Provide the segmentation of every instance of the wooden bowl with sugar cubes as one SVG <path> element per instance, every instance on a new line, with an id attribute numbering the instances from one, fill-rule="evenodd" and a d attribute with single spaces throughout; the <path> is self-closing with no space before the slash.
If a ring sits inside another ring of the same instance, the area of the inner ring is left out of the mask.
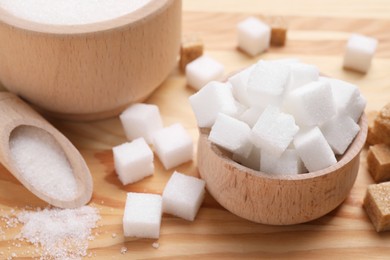
<path id="1" fill-rule="evenodd" d="M 41 0 L 38 5 L 34 0 L 19 1 L 0 0 L 0 81 L 10 91 L 20 96 L 39 109 L 57 117 L 75 120 L 92 120 L 117 115 L 131 103 L 143 101 L 162 83 L 177 63 L 181 39 L 181 0 L 143 0 L 133 1 L 129 0 L 115 1 L 100 1 L 98 5 L 95 1 L 57 1 Z"/>
<path id="2" fill-rule="evenodd" d="M 313 65 L 303 64 L 293 60 L 260 61 L 256 64 L 235 74 L 225 82 L 211 82 L 189 98 L 199 126 L 198 159 L 198 166 L 201 177 L 206 181 L 206 186 L 211 195 L 224 207 L 236 215 L 258 223 L 277 225 L 287 225 L 307 222 L 318 218 L 332 211 L 346 199 L 355 181 L 359 168 L 359 156 L 367 137 L 367 123 L 364 111 L 366 101 L 355 85 L 339 80 L 320 76 L 317 68 Z"/>

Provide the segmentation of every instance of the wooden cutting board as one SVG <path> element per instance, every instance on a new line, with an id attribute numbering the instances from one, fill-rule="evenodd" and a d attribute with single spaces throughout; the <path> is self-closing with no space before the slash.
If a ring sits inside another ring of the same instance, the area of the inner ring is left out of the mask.
<path id="1" fill-rule="evenodd" d="M 366 148 L 362 153 L 358 178 L 349 196 L 341 206 L 320 219 L 304 224 L 289 226 L 270 226 L 252 223 L 236 216 L 223 209 L 208 193 L 195 221 L 191 223 L 169 215 L 163 215 L 158 250 L 151 246 L 156 240 L 124 238 L 122 234 L 122 216 L 127 192 L 147 192 L 161 194 L 173 170 L 165 171 L 157 158 L 154 176 L 132 185 L 122 186 L 114 171 L 111 148 L 126 141 L 121 125 L 117 117 L 108 120 L 86 123 L 79 123 L 51 120 L 53 124 L 73 142 L 85 158 L 94 178 L 94 192 L 91 204 L 99 209 L 102 218 L 96 231 L 96 238 L 90 242 L 89 251 L 93 257 L 105 259 L 174 258 L 268 257 L 325 258 L 387 258 L 390 254 L 390 232 L 376 233 L 362 207 L 362 203 L 368 184 L 374 183 L 367 171 L 366 158 Z M 322 1 L 300 0 L 295 1 L 281 0 L 270 1 L 262 0 L 183 0 L 183 34 L 197 35 L 204 40 L 206 54 L 225 64 L 227 73 L 249 65 L 260 59 L 296 57 L 305 62 L 317 65 L 324 74 L 349 81 L 358 85 L 368 101 L 367 111 L 377 110 L 390 101 L 390 4 L 385 0 L 327 0 Z M 266 53 L 252 59 L 236 49 L 235 29 L 236 23 L 250 15 L 266 18 L 282 16 L 288 21 L 289 27 L 287 46 L 279 48 L 272 48 Z M 176 69 L 162 85 L 146 102 L 159 105 L 166 126 L 179 122 L 190 132 L 195 144 L 198 137 L 196 123 L 187 98 L 195 92 L 186 86 L 185 76 Z M 343 70 L 341 66 L 345 44 L 351 33 L 361 33 L 375 37 L 380 41 L 371 70 L 365 75 Z M 0 166 L 0 216 L 23 206 L 43 207 L 47 205 L 30 194 L 4 167 Z M 11 240 L 18 232 L 18 228 L 6 229 L 0 237 L 0 258 L 5 258 L 14 252 L 20 257 L 38 256 L 27 243 L 17 247 Z M 178 166 L 175 170 L 194 176 L 199 176 L 195 161 Z M 123 246 L 129 250 L 123 256 L 120 251 Z"/>

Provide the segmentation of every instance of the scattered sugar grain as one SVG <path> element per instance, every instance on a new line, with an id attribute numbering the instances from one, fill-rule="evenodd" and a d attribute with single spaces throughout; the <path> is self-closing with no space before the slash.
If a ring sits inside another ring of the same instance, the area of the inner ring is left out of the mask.
<path id="1" fill-rule="evenodd" d="M 120 252 L 122 254 L 126 254 L 128 250 L 126 247 L 121 247 Z"/>
<path id="2" fill-rule="evenodd" d="M 158 249 L 159 247 L 159 243 L 158 242 L 154 242 L 152 245 L 153 248 Z"/>
<path id="3" fill-rule="evenodd" d="M 40 23 L 48 24 L 67 25 L 88 24 L 116 18 L 133 12 L 141 8 L 152 1 L 150 0 L 81 0 L 83 1 L 77 0 L 0 0 L 0 7 L 13 14 L 24 19 Z"/>
<path id="4" fill-rule="evenodd" d="M 59 144 L 50 134 L 43 130 L 32 126 L 22 126 L 17 128 L 11 133 L 10 142 L 11 157 L 14 161 L 20 173 L 25 179 L 30 184 L 37 189 L 53 198 L 61 200 L 69 200 L 74 198 L 77 193 L 77 184 L 70 164 L 64 152 Z"/>
<path id="5" fill-rule="evenodd" d="M 89 206 L 84 206 L 79 208 L 71 209 L 48 208 L 36 211 L 23 211 L 17 215 L 17 220 L 24 224 L 22 228 L 21 232 L 18 236 L 19 240 L 28 242 L 34 245 L 38 254 L 38 248 L 42 248 L 42 254 L 41 259 L 78 259 L 87 255 L 88 241 L 94 239 L 91 235 L 91 230 L 96 227 L 96 222 L 101 218 L 97 209 Z"/>

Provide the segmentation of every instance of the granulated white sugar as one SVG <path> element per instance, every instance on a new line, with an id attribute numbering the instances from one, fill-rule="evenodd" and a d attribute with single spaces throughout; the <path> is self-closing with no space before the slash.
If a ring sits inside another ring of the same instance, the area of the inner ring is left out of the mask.
<path id="1" fill-rule="evenodd" d="M 20 173 L 24 178 L 28 182 L 34 187 L 44 193 L 53 198 L 63 200 L 69 200 L 74 198 L 77 194 L 77 184 L 71 167 L 64 152 L 54 137 L 45 131 L 36 127 L 28 126 L 20 126 L 11 132 L 10 145 L 11 157 L 14 161 Z"/>
<path id="2" fill-rule="evenodd" d="M 152 0 L 0 0 L 0 7 L 12 14 L 23 19 L 45 24 L 69 25 L 88 24 L 116 18 L 135 11 L 141 8 Z"/>
<path id="3" fill-rule="evenodd" d="M 21 232 L 17 237 L 19 240 L 26 241 L 32 244 L 37 248 L 41 248 L 41 259 L 80 259 L 87 256 L 88 242 L 94 238 L 91 234 L 92 229 L 96 227 L 96 224 L 100 217 L 97 209 L 89 206 L 85 206 L 75 209 L 65 209 L 51 208 L 35 211 L 23 211 L 16 216 L 18 221 L 24 225 L 21 230 Z"/>

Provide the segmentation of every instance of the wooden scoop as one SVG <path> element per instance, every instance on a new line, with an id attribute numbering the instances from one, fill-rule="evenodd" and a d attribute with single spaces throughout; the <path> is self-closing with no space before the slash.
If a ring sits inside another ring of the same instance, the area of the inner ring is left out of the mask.
<path id="1" fill-rule="evenodd" d="M 200 129 L 198 148 L 198 168 L 201 176 L 206 182 L 206 187 L 213 197 L 226 209 L 239 216 L 258 223 L 278 225 L 284 225 L 302 223 L 321 217 L 334 209 L 343 202 L 348 195 L 355 181 L 359 168 L 359 155 L 365 143 L 368 125 L 364 113 L 359 121 L 360 131 L 344 154 L 336 164 L 322 170 L 293 176 L 284 176 L 268 174 L 242 166 L 231 159 L 231 154 L 219 148 L 208 140 L 210 129 Z"/>
<path id="2" fill-rule="evenodd" d="M 81 206 L 85 204 L 91 199 L 93 186 L 91 176 L 88 168 L 82 156 L 69 140 L 56 129 L 41 116 L 15 95 L 7 92 L 0 92 L 0 162 L 29 190 L 41 199 L 57 207 L 66 208 L 73 208 Z M 66 156 L 74 175 L 77 186 L 77 190 L 76 194 L 73 198 L 65 200 L 54 198 L 48 194 L 45 190 L 41 190 L 34 186 L 24 178 L 23 174 L 20 173 L 14 159 L 11 155 L 10 144 L 11 133 L 17 128 L 22 126 L 26 126 L 35 127 L 44 131 L 51 135 L 58 143 Z"/>

